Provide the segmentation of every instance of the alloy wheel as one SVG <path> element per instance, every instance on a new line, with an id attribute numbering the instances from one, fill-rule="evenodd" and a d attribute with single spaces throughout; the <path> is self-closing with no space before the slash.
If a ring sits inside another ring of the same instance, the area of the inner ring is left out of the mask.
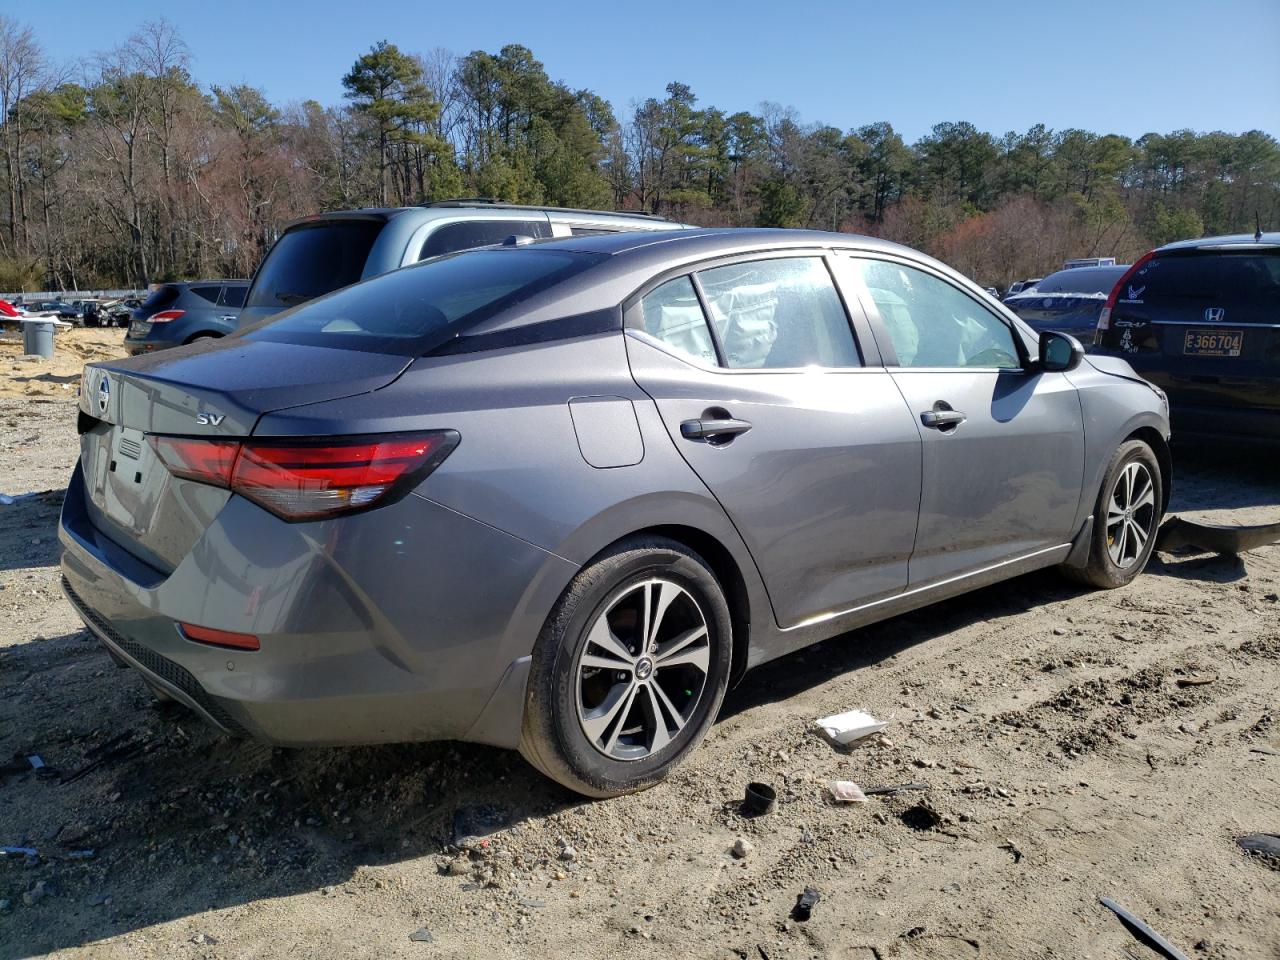
<path id="1" fill-rule="evenodd" d="M 596 750 L 615 760 L 634 761 L 646 758 L 666 749 L 692 719 L 706 689 L 711 660 L 711 641 L 705 614 L 689 591 L 669 579 L 653 578 L 620 590 L 592 625 L 578 658 L 575 671 L 578 718 L 584 735 Z"/>
<path id="2" fill-rule="evenodd" d="M 1149 539 L 1153 535 L 1156 516 L 1155 485 L 1148 467 L 1142 461 L 1132 461 L 1125 466 L 1118 477 L 1110 495 L 1107 512 L 1107 543 L 1109 556 L 1114 564 L 1122 570 L 1133 565 L 1142 555 Z"/>

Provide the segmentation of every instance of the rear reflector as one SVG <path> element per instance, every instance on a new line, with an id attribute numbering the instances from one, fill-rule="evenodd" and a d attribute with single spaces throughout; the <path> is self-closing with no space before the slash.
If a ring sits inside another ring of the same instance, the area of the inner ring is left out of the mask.
<path id="1" fill-rule="evenodd" d="M 260 649 L 259 638 L 254 635 L 220 630 L 179 622 L 179 626 L 184 636 L 193 641 L 223 647 L 246 650 L 256 651 Z"/>
<path id="2" fill-rule="evenodd" d="M 294 521 L 317 519 L 364 509 L 396 500 L 411 490 L 448 456 L 458 443 L 459 434 L 451 429 L 410 435 L 400 434 L 342 438 L 257 440 L 238 441 L 154 436 L 149 438 L 157 454 L 173 475 L 230 489 L 284 519 Z"/>
<path id="3" fill-rule="evenodd" d="M 163 323 L 178 319 L 185 315 L 185 311 L 180 309 L 169 310 L 158 312 L 147 318 L 147 321 L 151 323 Z"/>

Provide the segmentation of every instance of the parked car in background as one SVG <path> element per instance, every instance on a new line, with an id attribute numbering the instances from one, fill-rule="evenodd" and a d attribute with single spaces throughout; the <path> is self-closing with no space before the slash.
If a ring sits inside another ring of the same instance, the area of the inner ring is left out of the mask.
<path id="1" fill-rule="evenodd" d="M 1039 282 L 1041 278 L 1032 278 L 1013 282 L 1006 290 L 1004 296 L 1006 300 L 1010 297 L 1020 293 L 1031 288 Z"/>
<path id="2" fill-rule="evenodd" d="M 1063 270 L 1090 267 L 1097 267 L 1116 266 L 1116 261 L 1114 257 L 1091 257 L 1089 258 L 1080 258 L 1063 261 Z"/>
<path id="3" fill-rule="evenodd" d="M 128 326 L 133 312 L 142 305 L 143 300 L 135 297 L 131 297 L 104 304 L 108 324 L 123 327 Z"/>
<path id="4" fill-rule="evenodd" d="M 133 313 L 124 342 L 130 354 L 135 355 L 202 340 L 219 338 L 233 331 L 250 281 L 241 280 L 214 280 L 166 283 L 157 287 Z"/>
<path id="5" fill-rule="evenodd" d="M 625 213 L 514 205 L 485 200 L 448 200 L 404 208 L 350 210 L 310 216 L 287 225 L 255 274 L 239 324 L 250 325 L 275 313 L 350 284 L 425 259 L 465 249 L 502 243 L 510 237 L 537 239 L 644 231 L 679 229 L 682 225 L 642 213 Z"/>
<path id="6" fill-rule="evenodd" d="M 1119 279 L 1100 313 L 1095 336 L 1095 351 L 1124 358 L 1144 377 L 1162 388 L 1169 395 L 1176 434 L 1230 439 L 1280 441 L 1280 232 L 1225 236 L 1171 243 L 1146 254 Z"/>
<path id="7" fill-rule="evenodd" d="M 1006 298 L 1005 304 L 1037 331 L 1055 330 L 1069 334 L 1091 345 L 1099 314 L 1116 282 L 1128 269 L 1128 265 L 1067 268 L 1041 280 L 1030 290 Z"/>
<path id="8" fill-rule="evenodd" d="M 1149 560 L 1170 487 L 1164 398 L 1117 358 L 1088 358 L 1070 336 L 1033 331 L 957 272 L 907 247 L 848 234 L 777 230 L 691 230 L 574 237 L 442 256 L 345 288 L 206 347 L 86 365 L 79 405 L 81 452 L 61 513 L 63 587 L 89 629 L 151 685 L 221 728 L 289 746 L 456 738 L 518 748 L 543 773 L 586 796 L 606 797 L 655 785 L 704 738 L 728 688 L 746 669 L 848 630 L 1034 569 L 1060 565 L 1069 576 L 1104 589 L 1129 583 Z"/>

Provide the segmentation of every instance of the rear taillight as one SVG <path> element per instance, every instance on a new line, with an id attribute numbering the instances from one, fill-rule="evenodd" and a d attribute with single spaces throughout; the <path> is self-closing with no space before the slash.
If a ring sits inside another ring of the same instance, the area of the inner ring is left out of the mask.
<path id="1" fill-rule="evenodd" d="M 149 437 L 154 450 L 170 472 L 175 476 L 217 486 L 229 487 L 235 461 L 240 449 L 240 441 L 156 436 Z"/>
<path id="2" fill-rule="evenodd" d="M 163 323 L 172 321 L 180 318 L 185 315 L 185 311 L 178 309 L 161 311 L 156 313 L 146 319 L 152 323 Z"/>
<path id="3" fill-rule="evenodd" d="M 451 429 L 410 435 L 402 434 L 344 438 L 258 440 L 238 441 L 152 436 L 150 443 L 173 475 L 228 488 L 288 521 L 311 520 L 356 511 L 391 502 L 411 490 L 450 454 L 459 441 L 459 434 Z"/>
<path id="4" fill-rule="evenodd" d="M 1094 340 L 1095 345 L 1102 345 L 1103 333 L 1110 328 L 1113 310 L 1119 298 L 1120 294 L 1133 276 L 1150 261 L 1154 258 L 1155 251 L 1150 251 L 1142 256 L 1124 273 L 1113 287 L 1106 300 L 1104 305 L 1099 314 L 1096 326 Z"/>

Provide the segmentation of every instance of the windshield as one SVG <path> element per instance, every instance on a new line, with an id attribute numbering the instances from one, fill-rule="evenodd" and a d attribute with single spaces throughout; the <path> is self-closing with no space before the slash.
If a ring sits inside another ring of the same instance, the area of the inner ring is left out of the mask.
<path id="1" fill-rule="evenodd" d="M 370 250 L 385 223 L 380 220 L 324 220 L 292 229 L 285 233 L 270 250 L 254 281 L 247 305 L 274 308 L 293 306 L 354 283 L 361 279 Z"/>
<path id="2" fill-rule="evenodd" d="M 471 325 L 499 313 L 605 259 L 605 255 L 515 248 L 500 250 L 479 250 L 446 256 L 388 273 L 279 315 L 241 332 L 245 338 L 412 356 L 421 355 Z"/>

